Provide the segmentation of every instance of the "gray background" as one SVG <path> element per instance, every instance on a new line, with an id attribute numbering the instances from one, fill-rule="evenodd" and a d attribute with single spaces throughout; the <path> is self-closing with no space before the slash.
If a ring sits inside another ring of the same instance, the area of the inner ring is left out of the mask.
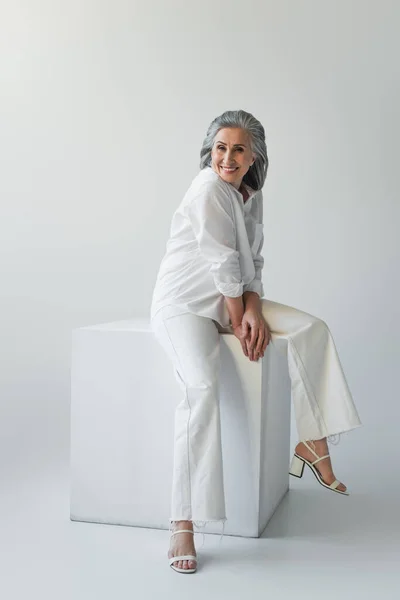
<path id="1" fill-rule="evenodd" d="M 188 585 L 167 567 L 167 536 L 143 558 L 146 531 L 70 523 L 68 520 L 70 330 L 80 326 L 147 315 L 158 267 L 165 250 L 171 216 L 198 170 L 200 146 L 211 119 L 226 110 L 242 108 L 252 113 L 264 124 L 271 167 L 264 187 L 265 269 L 262 275 L 267 297 L 322 317 L 331 328 L 364 427 L 342 437 L 340 444 L 330 450 L 335 473 L 353 493 L 348 499 L 322 489 L 309 477 L 310 495 L 299 510 L 299 524 L 311 510 L 305 541 L 324 532 L 321 522 L 331 521 L 325 550 L 315 552 L 302 574 L 293 572 L 293 593 L 309 592 L 313 584 L 326 598 L 341 589 L 351 590 L 351 580 L 341 578 L 340 554 L 331 554 L 338 532 L 346 536 L 346 550 L 354 544 L 353 561 L 362 560 L 354 589 L 365 583 L 369 593 L 381 589 L 376 569 L 366 573 L 366 560 L 378 561 L 382 574 L 394 558 L 400 525 L 395 508 L 399 502 L 397 435 L 400 412 L 397 385 L 399 356 L 399 5 L 396 1 L 267 0 L 196 3 L 179 1 L 152 2 L 71 0 L 2 1 L 0 23 L 1 215 L 0 214 L 1 316 L 0 439 L 4 549 L 11 596 L 30 578 L 42 591 L 41 598 L 65 581 L 65 567 L 72 565 L 70 583 L 75 598 L 103 597 L 110 591 L 105 580 L 91 579 L 92 551 L 99 545 L 81 550 L 99 530 L 104 536 L 125 536 L 126 543 L 135 532 L 136 559 L 124 553 L 121 539 L 105 544 L 104 552 L 116 544 L 122 550 L 115 564 L 106 553 L 99 559 L 113 566 L 127 559 L 127 572 L 119 573 L 122 597 L 135 589 L 131 568 L 152 567 L 177 585 Z M 253 569 L 260 547 L 252 545 L 255 558 L 242 569 L 241 576 L 229 592 L 239 596 L 256 584 L 245 568 Z M 322 556 L 334 561 L 335 570 L 317 587 L 313 569 Z M 282 593 L 278 567 L 268 575 L 269 587 Z M 222 583 L 227 572 L 232 574 L 233 553 L 222 571 L 215 571 Z M 41 547 L 39 521 L 52 524 Z M 293 559 L 308 556 L 304 546 L 293 549 Z M 386 585 L 396 584 L 394 569 L 385 573 Z M 65 560 L 65 547 L 56 546 L 67 538 L 71 561 Z M 300 493 L 307 488 L 301 479 L 291 483 Z M 281 566 L 286 577 L 291 564 L 287 554 Z M 57 589 L 58 597 L 70 597 L 67 588 Z M 286 529 L 283 540 L 293 542 L 293 532 Z M 308 588 L 298 584 L 305 575 Z M 154 581 L 142 591 L 150 594 Z M 264 577 L 264 563 L 256 575 Z M 312 511 L 309 503 L 321 498 Z"/>

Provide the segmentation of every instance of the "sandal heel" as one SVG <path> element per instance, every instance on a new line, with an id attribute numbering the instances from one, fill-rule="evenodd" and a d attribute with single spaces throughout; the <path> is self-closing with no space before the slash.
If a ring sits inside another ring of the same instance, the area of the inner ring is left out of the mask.
<path id="1" fill-rule="evenodd" d="M 289 474 L 290 474 L 299 478 L 301 478 L 303 474 L 305 462 L 298 457 L 297 455 L 293 455 L 293 456 L 290 467 Z"/>
<path id="2" fill-rule="evenodd" d="M 327 484 L 323 479 L 320 472 L 315 466 L 320 460 L 327 459 L 331 456 L 329 454 L 319 457 L 315 450 L 308 445 L 307 440 L 302 442 L 317 459 L 312 462 L 306 459 L 304 459 L 295 452 L 292 458 L 289 474 L 301 478 L 303 474 L 305 463 L 310 468 L 319 483 L 326 489 L 348 496 L 350 492 L 337 489 L 341 482 L 336 479 L 331 484 Z"/>

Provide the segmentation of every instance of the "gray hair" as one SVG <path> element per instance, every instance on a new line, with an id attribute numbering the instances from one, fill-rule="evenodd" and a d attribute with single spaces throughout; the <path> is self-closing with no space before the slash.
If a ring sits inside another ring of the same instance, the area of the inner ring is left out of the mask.
<path id="1" fill-rule="evenodd" d="M 243 182 L 256 190 L 260 190 L 264 185 L 267 174 L 268 164 L 269 164 L 265 139 L 265 130 L 261 123 L 251 114 L 243 110 L 236 110 L 234 111 L 227 111 L 213 120 L 209 127 L 200 152 L 200 170 L 211 165 L 211 151 L 218 131 L 223 128 L 240 128 L 245 130 L 249 135 L 252 152 L 256 155 L 255 161 L 243 178 Z"/>

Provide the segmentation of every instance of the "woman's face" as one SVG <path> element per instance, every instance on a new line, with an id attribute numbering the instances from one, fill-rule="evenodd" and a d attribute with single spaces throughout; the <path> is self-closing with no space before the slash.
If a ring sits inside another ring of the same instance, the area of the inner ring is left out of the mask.
<path id="1" fill-rule="evenodd" d="M 214 171 L 223 179 L 234 186 L 239 189 L 243 178 L 255 160 L 255 156 L 252 152 L 250 146 L 250 139 L 248 134 L 244 129 L 238 128 L 224 128 L 219 130 L 216 136 L 211 153 L 211 165 Z M 233 169 L 228 170 L 224 167 L 233 167 Z"/>

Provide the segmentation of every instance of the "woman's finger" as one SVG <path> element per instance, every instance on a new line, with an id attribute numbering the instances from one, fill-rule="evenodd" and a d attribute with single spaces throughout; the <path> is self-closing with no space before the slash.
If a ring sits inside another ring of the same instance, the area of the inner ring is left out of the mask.
<path id="1" fill-rule="evenodd" d="M 250 340 L 247 338 L 245 341 L 247 349 L 248 357 L 251 361 L 252 359 L 252 353 L 253 351 L 250 344 Z"/>
<path id="2" fill-rule="evenodd" d="M 259 353 L 257 349 L 257 347 L 255 347 L 255 343 L 252 344 L 251 340 L 248 344 L 249 356 L 250 360 L 254 360 L 258 358 Z M 257 342 L 257 339 L 254 341 Z"/>
<path id="3" fill-rule="evenodd" d="M 264 352 L 269 343 L 271 339 L 271 333 L 270 328 L 268 324 L 264 318 L 265 328 L 265 334 L 263 346 L 263 350 Z"/>
<path id="4" fill-rule="evenodd" d="M 265 330 L 261 327 L 259 331 L 259 335 L 257 341 L 256 350 L 257 354 L 260 354 L 262 350 L 264 344 L 265 334 Z"/>

